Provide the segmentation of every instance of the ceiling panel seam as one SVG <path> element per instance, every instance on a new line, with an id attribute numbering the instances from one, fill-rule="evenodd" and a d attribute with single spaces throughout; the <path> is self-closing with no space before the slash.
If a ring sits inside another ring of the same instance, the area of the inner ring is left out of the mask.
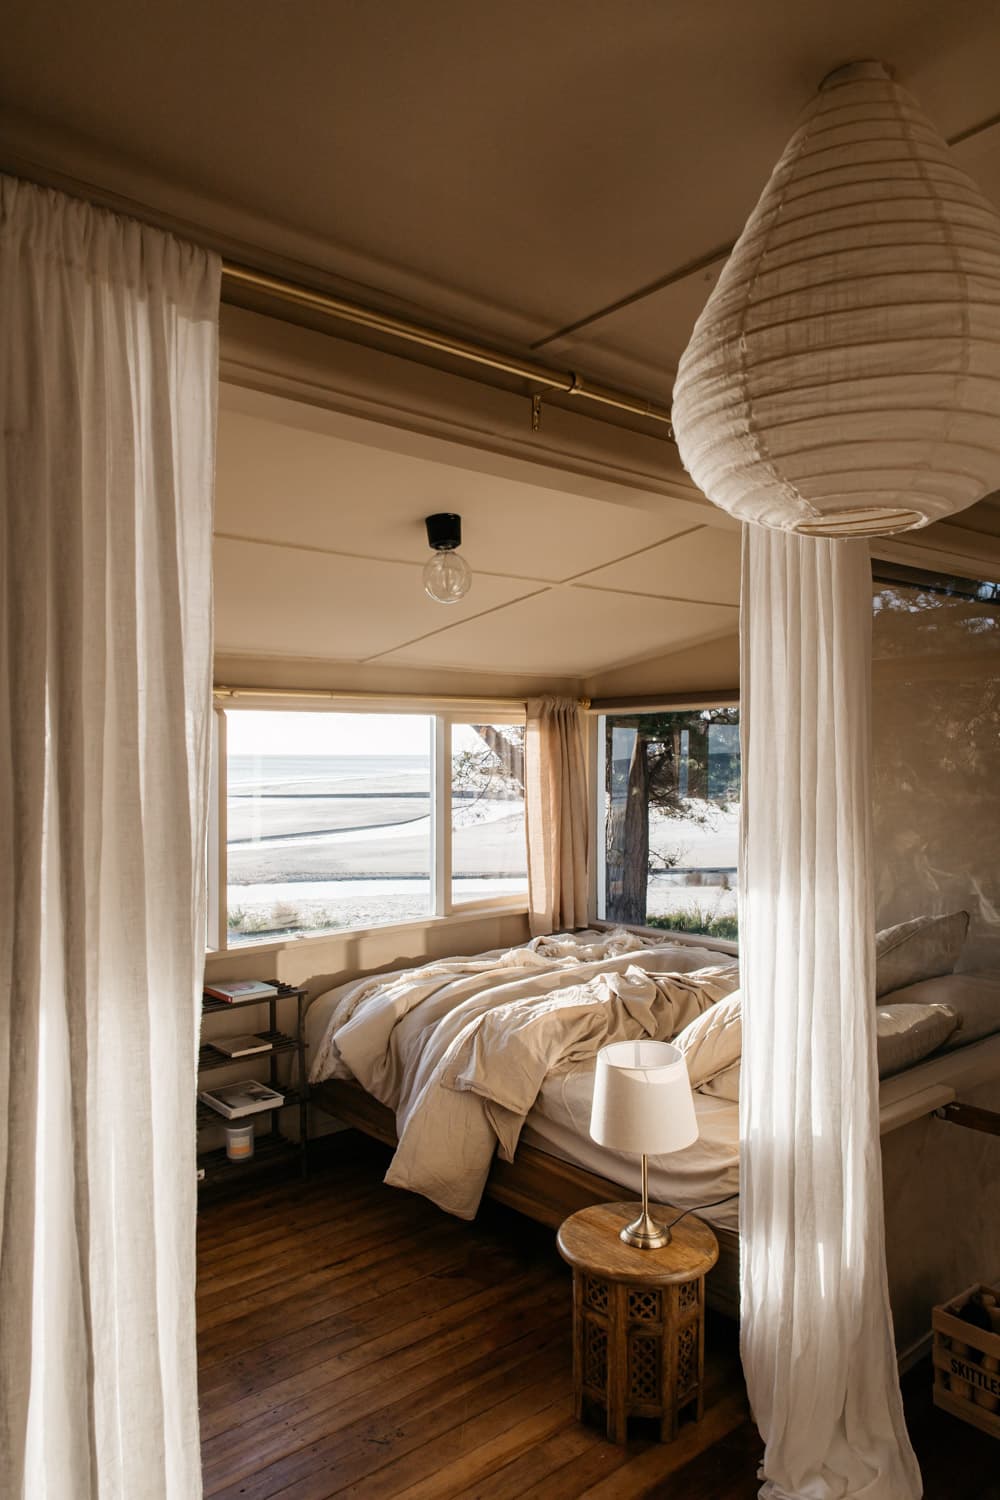
<path id="1" fill-rule="evenodd" d="M 293 551 L 299 551 L 317 555 L 403 567 L 420 570 L 424 565 L 424 560 L 392 558 L 372 554 L 353 552 L 306 543 L 257 537 L 238 533 L 216 531 L 212 534 L 216 540 Z M 478 566 L 475 570 L 477 576 L 493 578 L 518 583 L 535 583 L 549 587 L 565 580 L 538 578 L 528 575 L 499 572 Z"/>
<path id="2" fill-rule="evenodd" d="M 366 657 L 358 658 L 361 665 L 376 661 L 380 658 L 423 641 L 446 633 L 459 626 L 465 625 L 531 599 L 552 591 L 553 585 L 547 585 L 513 600 L 509 600 L 472 615 L 467 615 L 444 624 L 436 629 L 406 640 Z"/>
<path id="3" fill-rule="evenodd" d="M 549 587 L 576 585 L 578 581 L 613 566 L 617 566 L 698 532 L 713 529 L 700 523 L 672 536 L 660 538 L 624 554 L 608 557 L 598 564 L 568 577 L 548 578 L 502 572 L 477 566 L 474 571 L 476 575 L 519 583 L 535 583 Z M 404 559 L 322 546 L 309 543 L 268 538 L 217 530 L 213 534 L 216 540 L 309 553 L 326 556 L 419 569 L 424 566 L 424 559 Z M 610 586 L 605 586 L 607 591 L 642 592 L 625 589 L 617 590 Z"/>
<path id="4" fill-rule="evenodd" d="M 601 563 L 562 580 L 563 583 L 572 584 L 606 568 L 628 561 L 663 546 L 669 545 L 696 532 L 709 529 L 706 525 L 697 524 L 675 534 L 647 544 L 621 556 L 607 559 Z"/>
<path id="5" fill-rule="evenodd" d="M 728 257 L 735 246 L 735 241 L 691 259 L 651 282 L 589 313 L 533 342 L 529 347 L 533 350 L 537 350 L 580 331 L 662 291 Z M 1000 126 L 1000 112 L 978 122 L 948 138 L 947 143 L 952 148 Z"/>
<path id="6" fill-rule="evenodd" d="M 573 583 L 568 586 L 576 590 L 624 595 L 628 597 L 655 599 L 659 601 L 693 605 L 699 607 L 707 607 L 733 609 L 739 609 L 738 602 L 662 594 L 643 590 L 583 583 Z"/>

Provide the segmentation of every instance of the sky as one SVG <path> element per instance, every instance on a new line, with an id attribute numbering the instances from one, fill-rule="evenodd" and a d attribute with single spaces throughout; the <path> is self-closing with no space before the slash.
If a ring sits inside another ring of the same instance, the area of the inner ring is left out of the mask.
<path id="1" fill-rule="evenodd" d="M 269 711 L 235 709 L 227 711 L 227 753 L 275 755 L 303 754 L 360 756 L 365 755 L 430 755 L 430 721 L 425 714 L 365 714 L 324 711 L 305 712 L 301 710 Z M 453 746 L 456 751 L 482 748 L 482 742 L 470 727 L 457 725 L 454 732 Z"/>

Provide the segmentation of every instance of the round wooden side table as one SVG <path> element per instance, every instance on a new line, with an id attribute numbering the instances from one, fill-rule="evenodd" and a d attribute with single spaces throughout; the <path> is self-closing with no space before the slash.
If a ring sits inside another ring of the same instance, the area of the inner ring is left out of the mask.
<path id="1" fill-rule="evenodd" d="M 636 1249 L 620 1241 L 619 1230 L 635 1216 L 635 1204 L 610 1203 L 584 1209 L 565 1220 L 557 1235 L 558 1251 L 574 1271 L 574 1393 L 577 1419 L 582 1418 L 587 1400 L 603 1405 L 609 1441 L 626 1443 L 630 1416 L 659 1419 L 661 1442 L 675 1438 L 680 1413 L 691 1406 L 698 1420 L 703 1411 L 704 1277 L 718 1259 L 718 1243 L 710 1227 L 691 1215 L 675 1224 L 670 1244 L 657 1250 Z M 669 1222 L 681 1211 L 661 1206 L 650 1210 L 658 1220 Z"/>

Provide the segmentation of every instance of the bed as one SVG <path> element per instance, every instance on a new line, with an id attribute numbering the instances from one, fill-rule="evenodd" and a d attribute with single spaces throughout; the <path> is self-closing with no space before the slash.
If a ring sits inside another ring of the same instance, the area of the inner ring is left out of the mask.
<path id="1" fill-rule="evenodd" d="M 313 1101 L 335 1117 L 397 1148 L 386 1181 L 422 1193 L 459 1217 L 472 1218 L 484 1193 L 552 1227 L 581 1206 L 639 1193 L 639 1161 L 596 1146 L 588 1132 L 595 1049 L 622 1035 L 678 1036 L 713 1007 L 714 1016 L 737 999 L 738 971 L 730 954 L 619 930 L 558 935 L 509 950 L 464 957 L 351 982 L 317 998 L 305 1016 Z M 934 1114 L 957 1098 L 993 1110 L 1000 1106 L 1000 980 L 1000 973 L 982 987 L 983 1004 L 995 1008 L 995 1026 L 965 1046 L 937 1053 L 880 1084 L 888 1268 L 897 1344 L 904 1365 L 922 1352 L 930 1323 L 930 1307 L 975 1280 L 991 1280 L 1000 1268 L 1000 1140 L 946 1123 Z M 716 1080 L 694 1090 L 700 1138 L 689 1150 L 649 1161 L 652 1199 L 699 1211 L 718 1233 L 721 1258 L 706 1287 L 711 1304 L 732 1316 L 738 1313 L 738 1104 Z"/>

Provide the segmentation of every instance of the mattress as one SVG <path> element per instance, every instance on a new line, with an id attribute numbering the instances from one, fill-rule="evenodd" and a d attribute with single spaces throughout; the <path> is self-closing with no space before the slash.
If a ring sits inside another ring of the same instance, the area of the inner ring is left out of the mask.
<path id="1" fill-rule="evenodd" d="M 739 1156 L 739 1112 L 737 1104 L 695 1092 L 693 1096 L 699 1131 L 698 1141 L 681 1152 L 648 1158 L 650 1202 L 668 1203 L 682 1209 L 698 1209 L 701 1217 L 722 1228 L 738 1228 Z M 589 1064 L 548 1078 L 522 1131 L 521 1142 L 634 1190 L 637 1196 L 641 1193 L 641 1159 L 597 1145 L 588 1132 L 595 1072 Z"/>

